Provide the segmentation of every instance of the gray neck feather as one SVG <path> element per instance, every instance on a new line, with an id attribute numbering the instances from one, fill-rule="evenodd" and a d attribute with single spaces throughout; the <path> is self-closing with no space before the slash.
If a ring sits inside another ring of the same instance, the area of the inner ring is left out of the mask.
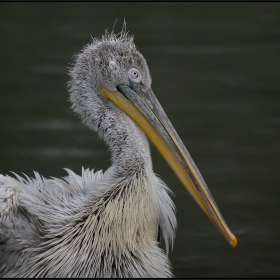
<path id="1" fill-rule="evenodd" d="M 80 54 L 76 56 L 76 64 L 70 71 L 71 80 L 68 85 L 70 92 L 70 98 L 74 112 L 78 113 L 81 118 L 83 123 L 93 130 L 109 145 L 112 156 L 112 164 L 116 167 L 116 171 L 126 176 L 128 171 L 130 175 L 136 172 L 144 171 L 147 168 L 152 169 L 152 166 L 149 147 L 147 139 L 143 132 L 139 128 L 130 118 L 110 101 L 106 99 L 101 90 L 101 86 L 105 86 L 112 90 L 114 90 L 117 83 L 126 79 L 122 74 L 125 72 L 121 65 L 138 63 L 141 66 L 145 67 L 147 73 L 148 69 L 145 60 L 132 43 L 132 39 L 128 36 L 127 41 L 127 45 L 118 45 L 118 41 L 104 41 L 103 44 L 99 41 L 87 46 Z M 128 58 L 134 57 L 134 61 L 128 61 Z M 149 77 L 146 78 L 149 84 L 151 81 Z M 122 52 L 124 53 L 122 57 L 118 54 Z M 118 66 L 113 63 L 118 61 Z M 110 52 L 110 56 L 105 54 Z M 116 47 L 118 51 L 115 51 Z"/>

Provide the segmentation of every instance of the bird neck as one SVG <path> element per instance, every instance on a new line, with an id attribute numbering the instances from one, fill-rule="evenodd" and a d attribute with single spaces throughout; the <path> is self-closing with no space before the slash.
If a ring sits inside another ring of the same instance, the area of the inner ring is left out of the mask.
<path id="1" fill-rule="evenodd" d="M 105 125 L 106 129 L 106 135 L 103 137 L 109 146 L 112 154 L 111 158 L 114 169 L 117 176 L 128 177 L 139 174 L 144 175 L 148 172 L 149 174 L 152 170 L 152 162 L 150 152 L 149 144 L 146 136 L 144 133 L 126 114 L 119 110 L 119 112 L 115 115 L 113 121 L 110 115 L 110 119 L 105 120 L 103 121 L 108 123 Z"/>
<path id="2" fill-rule="evenodd" d="M 109 145 L 112 155 L 112 163 L 118 173 L 126 175 L 125 173 L 134 174 L 147 169 L 152 170 L 152 165 L 148 141 L 145 135 L 135 123 L 122 111 L 114 104 L 105 97 L 101 89 L 103 85 L 110 89 L 113 85 L 119 83 L 122 76 L 119 76 L 121 69 L 114 70 L 105 68 L 104 60 L 100 65 L 100 58 L 96 48 L 100 45 L 93 45 L 84 49 L 82 53 L 78 55 L 75 66 L 70 72 L 71 79 L 69 83 L 70 97 L 73 110 L 80 115 L 82 122 L 98 133 L 105 141 Z M 148 69 L 144 59 L 135 49 L 136 53 L 137 61 L 143 61 L 143 65 Z M 106 46 L 104 53 L 108 51 Z M 108 74 L 112 73 L 112 77 Z M 130 51 L 134 48 L 129 48 Z"/>
<path id="3" fill-rule="evenodd" d="M 147 170 L 152 171 L 152 163 L 148 141 L 142 130 L 121 110 L 110 101 L 105 98 L 98 85 L 93 85 L 81 81 L 72 84 L 71 94 L 70 98 L 72 102 L 72 107 L 74 111 L 80 115 L 83 123 L 93 130 L 97 132 L 100 137 L 105 141 L 110 148 L 112 156 L 112 164 L 118 174 L 128 175 L 127 171 L 130 175 Z"/>

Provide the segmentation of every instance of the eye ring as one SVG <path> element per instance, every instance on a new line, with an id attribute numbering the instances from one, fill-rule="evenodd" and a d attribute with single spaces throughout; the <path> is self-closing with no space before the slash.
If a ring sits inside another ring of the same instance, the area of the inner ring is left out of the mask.
<path id="1" fill-rule="evenodd" d="M 128 72 L 129 77 L 135 81 L 138 82 L 140 82 L 142 77 L 141 78 L 141 74 L 140 71 L 135 68 L 131 68 Z"/>

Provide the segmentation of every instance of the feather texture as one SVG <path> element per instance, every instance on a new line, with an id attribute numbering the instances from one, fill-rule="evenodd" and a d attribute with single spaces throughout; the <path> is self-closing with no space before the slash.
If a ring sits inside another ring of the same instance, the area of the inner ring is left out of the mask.
<path id="1" fill-rule="evenodd" d="M 169 189 L 153 172 L 149 146 L 146 136 L 138 126 L 123 112 L 104 97 L 100 89 L 102 85 L 113 90 L 118 83 L 128 83 L 127 72 L 131 67 L 136 67 L 142 72 L 144 86 L 150 87 L 151 79 L 146 61 L 136 48 L 133 41 L 133 37 L 124 32 L 117 35 L 106 32 L 102 39 L 95 39 L 76 56 L 74 65 L 70 72 L 71 79 L 68 85 L 73 109 L 80 116 L 83 123 L 96 132 L 108 145 L 112 154 L 112 165 L 106 172 L 83 169 L 80 176 L 67 169 L 68 176 L 62 179 L 55 178 L 47 179 L 35 172 L 35 178 L 22 177 L 14 173 L 15 178 L 0 175 L 0 275 L 6 277 L 168 277 L 172 276 L 170 263 L 168 259 L 169 244 L 173 246 L 176 224 L 174 205 L 168 194 Z M 158 226 L 166 246 L 166 253 L 161 249 L 157 240 Z"/>

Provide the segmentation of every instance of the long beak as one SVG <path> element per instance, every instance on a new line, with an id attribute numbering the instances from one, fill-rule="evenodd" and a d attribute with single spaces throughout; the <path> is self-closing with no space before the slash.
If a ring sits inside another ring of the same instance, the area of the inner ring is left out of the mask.
<path id="1" fill-rule="evenodd" d="M 155 146 L 197 203 L 226 239 L 233 248 L 237 245 L 237 239 L 231 232 L 225 222 L 208 188 L 195 164 L 192 159 L 155 96 L 151 89 L 146 90 L 144 87 L 138 84 L 131 84 L 130 86 L 126 85 L 120 85 L 117 87 L 118 91 L 109 91 L 106 87 L 102 87 L 102 91 L 106 98 L 112 101 L 118 107 L 122 110 L 140 127 Z"/>

